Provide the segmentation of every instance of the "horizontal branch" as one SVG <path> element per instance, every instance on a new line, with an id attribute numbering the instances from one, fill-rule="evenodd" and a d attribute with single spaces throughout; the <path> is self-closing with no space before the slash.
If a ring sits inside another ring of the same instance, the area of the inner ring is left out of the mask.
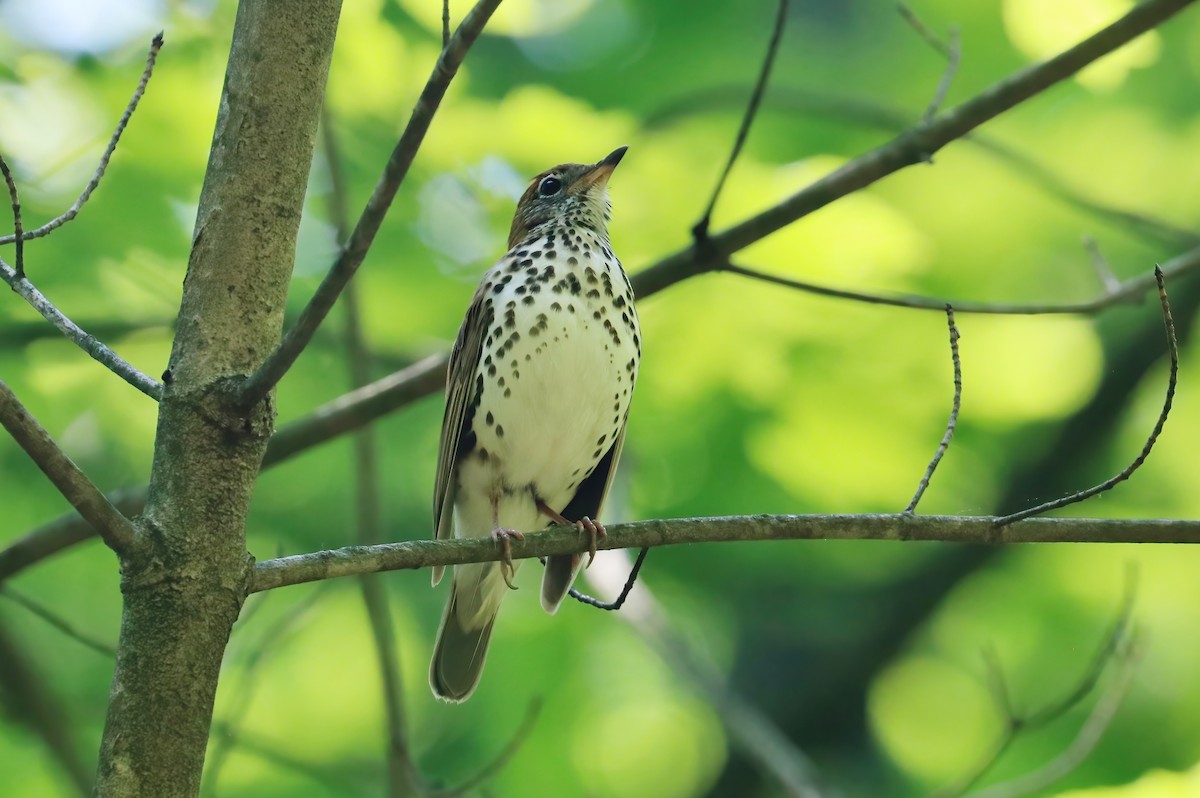
<path id="1" fill-rule="evenodd" d="M 772 540 L 853 540 L 932 541 L 985 544 L 1096 542 L 1117 543 L 1200 543 L 1200 520 L 1116 519 L 1028 519 L 1000 528 L 993 517 L 945 516 L 919 516 L 903 513 L 850 515 L 761 515 L 658 520 L 607 526 L 608 535 L 597 542 L 600 550 L 699 543 Z M 376 572 L 498 560 L 500 552 L 494 541 L 486 537 L 436 541 L 426 540 L 344 548 L 269 560 L 257 564 L 251 592 L 332 578 Z M 524 541 L 510 541 L 514 560 L 585 552 L 588 542 L 575 528 L 555 528 L 526 535 Z"/>

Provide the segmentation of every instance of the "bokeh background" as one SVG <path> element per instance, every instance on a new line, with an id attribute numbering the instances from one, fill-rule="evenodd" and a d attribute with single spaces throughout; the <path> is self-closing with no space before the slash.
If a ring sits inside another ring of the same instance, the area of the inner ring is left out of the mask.
<path id="1" fill-rule="evenodd" d="M 1085 545 L 1002 548 L 858 542 L 699 545 L 651 552 L 642 580 L 655 599 L 614 615 L 571 604 L 551 619 L 536 604 L 537 565 L 526 567 L 501 616 L 483 686 L 466 706 L 435 704 L 426 685 L 427 656 L 444 597 L 421 573 L 386 574 L 413 754 L 431 784 L 457 784 L 497 756 L 540 696 L 537 723 L 480 795 L 770 796 L 784 793 L 745 753 L 703 673 L 770 722 L 817 766 L 824 785 L 845 796 L 920 796 L 969 772 L 1002 729 L 981 651 L 993 650 L 1018 708 L 1033 710 L 1079 686 L 1119 607 L 1129 563 L 1136 564 L 1141 657 L 1128 696 L 1092 756 L 1043 795 L 1098 798 L 1200 795 L 1200 553 L 1185 547 Z M 621 143 L 631 148 L 612 182 L 614 247 L 632 273 L 684 245 L 725 158 L 770 31 L 775 3 L 508 0 L 466 61 L 358 279 L 372 374 L 379 376 L 449 346 L 478 276 L 501 252 L 514 201 L 528 176 L 563 160 L 596 160 Z M 860 290 L 991 301 L 1064 301 L 1094 297 L 1102 285 L 1080 236 L 1093 235 L 1118 277 L 1137 276 L 1195 244 L 1188 235 L 1132 226 L 1090 204 L 1143 212 L 1186 231 L 1200 215 L 1200 10 L 1193 10 L 936 155 L 747 249 L 740 262 L 782 275 Z M 904 508 L 943 430 L 952 386 L 942 315 L 825 299 L 722 274 L 684 282 L 640 304 L 646 350 L 622 470 L 606 520 L 749 513 L 891 512 Z M 74 223 L 26 247 L 28 273 L 61 308 L 150 375 L 165 368 L 235 10 L 234 2 L 0 1 L 0 148 L 16 169 L 28 228 L 65 210 L 88 178 L 135 83 L 152 33 L 167 32 L 155 76 L 99 190 Z M 957 436 L 920 510 L 982 515 L 1014 510 L 1106 478 L 1137 453 L 1161 406 L 1167 368 L 1157 302 L 1086 317 L 961 317 L 964 402 Z M 216 710 L 221 766 L 205 790 L 224 796 L 382 795 L 383 709 L 374 649 L 357 584 L 346 580 L 255 596 L 232 638 Z M 716 230 L 769 206 L 919 118 L 944 64 L 885 1 L 795 0 L 763 111 L 714 216 Z M 155 424 L 155 406 L 58 337 L 15 295 L 0 301 L 0 375 L 104 490 L 146 483 Z M 345 4 L 329 85 L 329 106 L 343 154 L 351 212 L 363 205 L 440 48 L 440 4 L 432 0 L 355 0 Z M 961 26 L 963 58 L 948 104 L 1073 43 L 1132 6 L 1123 0 L 914 0 L 913 8 L 936 33 Z M 355 536 L 351 440 L 343 437 L 263 474 L 248 528 L 257 558 L 345 545 Z M 1111 517 L 1196 518 L 1200 353 L 1185 341 L 1200 302 L 1200 284 L 1188 276 L 1171 285 L 1183 341 L 1181 388 L 1163 439 L 1133 480 L 1067 513 Z M 100 738 L 112 664 L 0 593 L 0 632 L 60 705 L 70 746 L 89 770 Z M 431 396 L 378 422 L 385 529 L 392 540 L 426 538 L 442 402 Z M 114 558 L 94 541 L 22 573 L 7 584 L 100 640 L 115 644 L 121 603 Z M 0 692 L 0 793 L 27 797 L 72 794 L 72 783 L 24 720 L 25 703 Z M 0 546 L 59 516 L 67 506 L 14 444 L 0 440 Z M 334 318 L 278 389 L 283 424 L 349 388 L 341 317 Z M 326 158 L 315 161 L 289 310 L 302 308 L 335 251 Z M 1094 697 L 1021 739 L 984 782 L 1032 772 L 1068 747 L 1091 710 Z M 601 555 L 594 582 L 620 582 L 627 559 Z"/>

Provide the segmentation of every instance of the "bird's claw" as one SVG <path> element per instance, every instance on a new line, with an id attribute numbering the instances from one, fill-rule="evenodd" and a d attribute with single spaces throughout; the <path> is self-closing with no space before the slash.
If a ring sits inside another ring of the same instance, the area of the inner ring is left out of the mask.
<path id="1" fill-rule="evenodd" d="M 585 532 L 589 537 L 588 558 L 587 567 L 590 567 L 597 553 L 597 549 L 598 539 L 607 536 L 606 530 L 603 524 L 584 515 L 575 525 L 581 532 Z"/>
<path id="2" fill-rule="evenodd" d="M 491 536 L 499 545 L 501 551 L 500 566 L 501 574 L 508 588 L 515 590 L 519 588 L 512 582 L 515 575 L 515 568 L 512 557 L 511 546 L 511 539 L 524 540 L 524 534 L 517 530 L 506 528 L 497 528 L 492 531 Z"/>

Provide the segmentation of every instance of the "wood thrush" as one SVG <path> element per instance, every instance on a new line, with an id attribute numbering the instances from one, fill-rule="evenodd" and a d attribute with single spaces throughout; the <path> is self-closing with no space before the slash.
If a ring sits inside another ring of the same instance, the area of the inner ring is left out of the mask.
<path id="1" fill-rule="evenodd" d="M 619 458 L 640 357 L 640 333 L 631 285 L 611 247 L 607 227 L 611 210 L 606 183 L 627 149 L 623 146 L 595 164 L 562 164 L 535 177 L 519 200 L 509 236 L 507 254 L 485 274 L 471 302 L 451 354 L 434 500 L 434 523 L 436 538 L 493 536 L 502 550 L 502 561 L 454 566 L 452 589 L 438 631 L 429 675 L 435 696 L 454 703 L 467 699 L 478 684 L 496 616 L 516 569 L 509 540 L 553 523 L 573 524 L 591 536 L 591 556 L 604 527 L 591 519 L 598 515 Z M 555 613 L 583 564 L 582 554 L 547 557 L 540 598 L 545 611 Z M 433 585 L 441 580 L 442 568 L 434 569 Z"/>

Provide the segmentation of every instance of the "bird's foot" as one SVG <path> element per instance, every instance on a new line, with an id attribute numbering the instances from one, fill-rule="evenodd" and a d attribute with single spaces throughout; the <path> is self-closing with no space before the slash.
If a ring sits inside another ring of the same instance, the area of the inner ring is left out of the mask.
<path id="1" fill-rule="evenodd" d="M 543 501 L 539 500 L 538 505 L 539 510 L 557 524 L 576 527 L 580 532 L 584 532 L 589 538 L 588 557 L 588 567 L 593 563 L 597 550 L 597 542 L 599 538 L 606 537 L 607 533 L 602 523 L 593 520 L 586 516 L 576 522 L 571 522 L 559 513 L 548 506 Z"/>
<path id="2" fill-rule="evenodd" d="M 502 576 L 507 586 L 514 591 L 519 588 L 512 582 L 515 575 L 515 568 L 513 562 L 511 548 L 511 539 L 524 540 L 524 534 L 515 529 L 498 527 L 491 532 L 491 536 L 499 545 L 501 552 L 500 567 Z"/>
<path id="3" fill-rule="evenodd" d="M 588 560 L 587 566 L 590 567 L 596 555 L 597 551 L 598 539 L 607 536 L 606 530 L 603 524 L 588 517 L 584 516 L 574 525 L 581 531 L 586 533 L 589 537 Z"/>

